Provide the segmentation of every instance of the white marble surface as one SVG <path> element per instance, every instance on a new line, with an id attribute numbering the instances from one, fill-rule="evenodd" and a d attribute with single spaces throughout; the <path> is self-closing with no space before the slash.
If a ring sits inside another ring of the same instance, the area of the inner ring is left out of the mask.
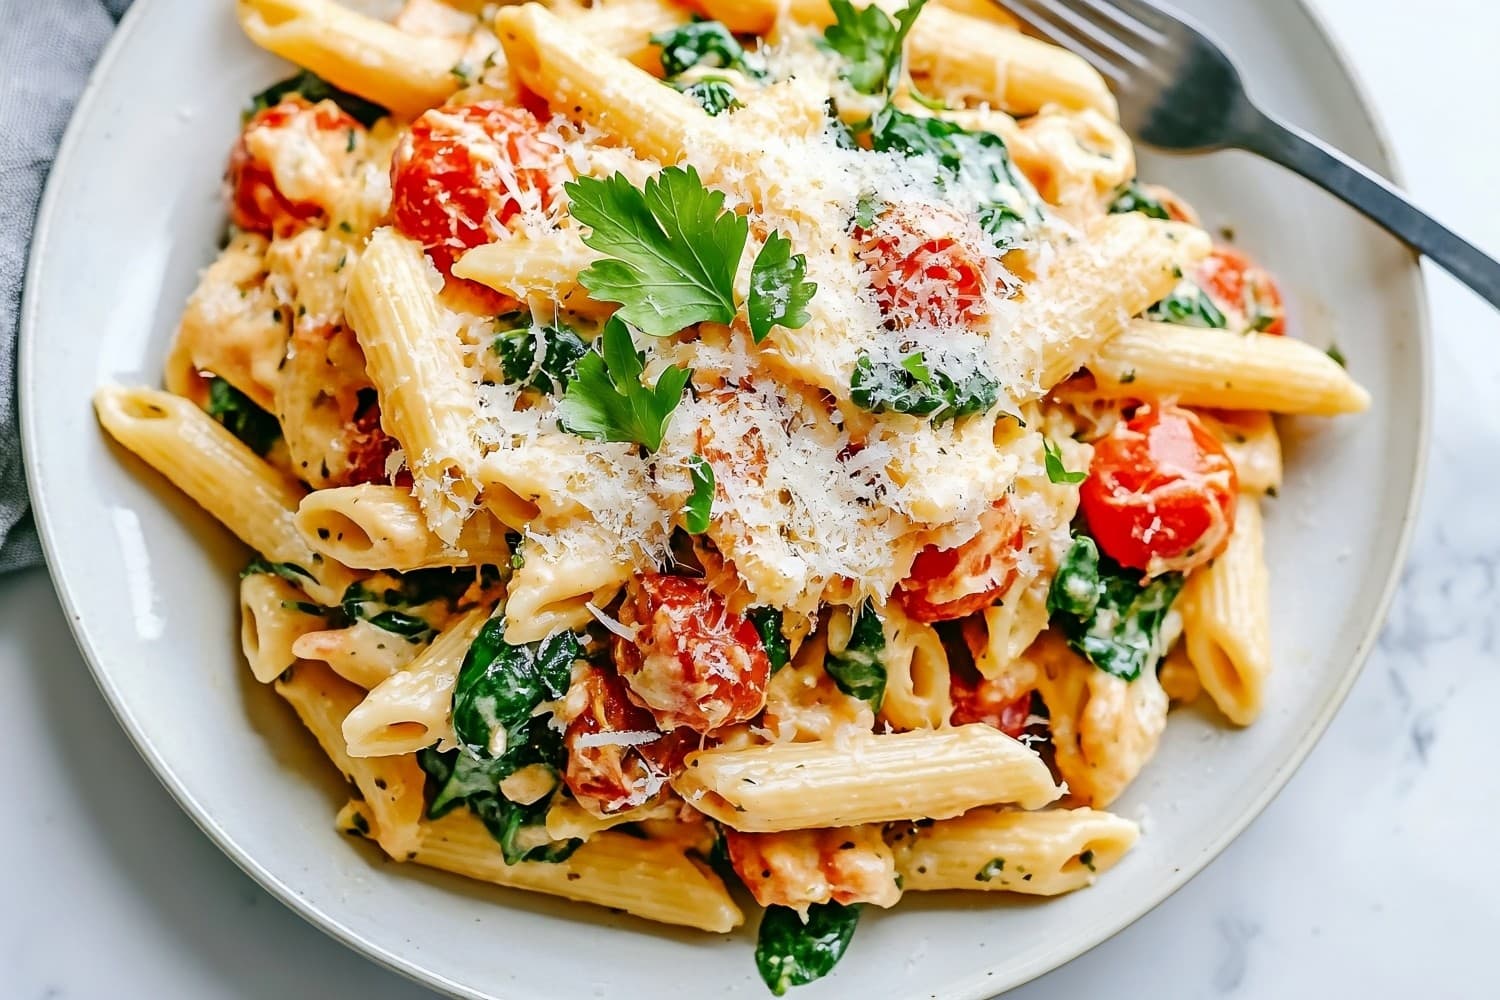
<path id="1" fill-rule="evenodd" d="M 1333 726 L 1290 785 L 1248 832 L 1191 884 L 1140 922 L 1077 961 L 1011 994 L 1023 1000 L 1061 1000 L 1085 995 L 1178 997 L 1494 997 L 1494 934 L 1500 930 L 1500 866 L 1493 863 L 1493 831 L 1500 826 L 1493 705 L 1500 704 L 1500 526 L 1493 489 L 1500 481 L 1500 318 L 1439 272 L 1430 272 L 1437 366 L 1436 430 L 1426 498 L 1408 570 L 1378 648 Z M 420 998 L 429 993 L 367 962 L 312 929 L 239 872 L 178 810 L 131 748 L 87 676 L 44 575 L 35 572 L 0 580 L 0 741 L 12 790 L 0 842 L 7 867 L 0 902 L 0 996 L 20 998 Z M 1500 87 L 1500 5 L 1490 0 L 1428 0 L 1419 8 L 1392 0 L 1315 0 L 1373 91 L 1412 189 L 1426 206 L 1493 252 L 1500 253 L 1500 174 L 1492 123 Z"/>

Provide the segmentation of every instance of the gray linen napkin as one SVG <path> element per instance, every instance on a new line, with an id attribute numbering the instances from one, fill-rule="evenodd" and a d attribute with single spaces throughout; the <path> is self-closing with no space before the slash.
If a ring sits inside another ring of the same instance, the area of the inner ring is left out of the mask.
<path id="1" fill-rule="evenodd" d="M 0 0 L 0 574 L 41 563 L 41 550 L 29 512 L 22 465 L 16 401 L 16 337 L 27 256 L 39 197 L 65 126 L 93 64 L 131 0 Z"/>

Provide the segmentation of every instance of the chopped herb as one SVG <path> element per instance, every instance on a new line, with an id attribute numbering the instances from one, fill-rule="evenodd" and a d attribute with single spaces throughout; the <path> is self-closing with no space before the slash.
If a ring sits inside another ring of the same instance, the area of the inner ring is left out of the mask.
<path id="1" fill-rule="evenodd" d="M 1091 850 L 1085 850 L 1079 855 L 1078 859 L 1081 864 L 1086 867 L 1092 872 L 1096 872 L 1096 868 L 1094 862 L 1094 852 Z"/>
<path id="2" fill-rule="evenodd" d="M 206 412 L 259 455 L 265 455 L 281 436 L 281 427 L 276 418 L 223 378 L 214 377 L 209 380 Z"/>
<path id="3" fill-rule="evenodd" d="M 1333 344 L 1327 349 L 1326 353 L 1328 357 L 1341 367 L 1347 368 L 1347 358 L 1337 344 Z"/>
<path id="4" fill-rule="evenodd" d="M 1054 484 L 1077 484 L 1087 478 L 1087 471 L 1069 471 L 1065 468 L 1059 447 L 1050 439 L 1044 438 L 1044 462 L 1046 473 L 1050 482 Z"/>
<path id="5" fill-rule="evenodd" d="M 652 336 L 666 336 L 698 322 L 731 323 L 735 316 L 734 277 L 749 232 L 746 218 L 724 209 L 725 194 L 706 188 L 693 167 L 668 167 L 637 189 L 620 172 L 604 180 L 584 176 L 566 184 L 574 219 L 591 229 L 584 243 L 607 257 L 588 266 L 578 277 L 594 298 L 622 305 L 616 316 Z"/>
<path id="6" fill-rule="evenodd" d="M 874 361 L 865 353 L 858 356 L 851 379 L 851 399 L 856 405 L 870 412 L 895 412 L 934 418 L 936 424 L 987 411 L 998 402 L 999 382 L 990 374 L 980 368 L 959 377 L 942 370 L 933 370 L 921 352 L 916 352 L 895 363 Z"/>
<path id="7" fill-rule="evenodd" d="M 548 394 L 562 394 L 575 374 L 577 363 L 588 350 L 588 345 L 571 328 L 554 325 L 532 325 L 528 320 L 500 332 L 493 341 L 492 349 L 500 358 L 502 370 L 508 380 L 534 388 Z M 501 317 L 502 323 L 511 317 Z"/>
<path id="8" fill-rule="evenodd" d="M 767 74 L 759 57 L 747 51 L 723 23 L 709 20 L 696 20 L 653 34 L 650 38 L 651 43 L 661 48 L 661 60 L 665 77 L 677 77 L 691 68 L 702 67 L 736 70 L 754 79 L 763 79 Z"/>
<path id="9" fill-rule="evenodd" d="M 367 619 L 370 624 L 389 632 L 411 638 L 422 637 L 433 630 L 426 620 L 403 612 L 391 610 L 379 613 Z"/>
<path id="10" fill-rule="evenodd" d="M 362 813 L 354 812 L 352 818 L 353 832 L 361 836 L 368 836 L 370 832 L 370 826 L 367 818 Z"/>
<path id="11" fill-rule="evenodd" d="M 539 642 L 513 646 L 504 639 L 506 624 L 503 615 L 488 620 L 471 645 L 455 680 L 452 707 L 452 721 L 456 739 L 467 755 L 481 761 L 507 756 L 511 749 L 525 744 L 527 731 L 539 704 L 563 698 L 569 686 L 573 664 L 582 655 L 579 637 L 573 632 L 559 631 Z"/>
<path id="12" fill-rule="evenodd" d="M 781 610 L 766 606 L 758 606 L 748 610 L 747 615 L 760 637 L 767 654 L 773 674 L 786 665 L 790 659 L 790 644 L 783 631 L 783 614 Z"/>
<path id="13" fill-rule="evenodd" d="M 1004 869 L 1005 862 L 1003 858 L 997 857 L 992 859 L 979 869 L 975 876 L 975 881 L 989 882 L 1002 873 Z"/>
<path id="14" fill-rule="evenodd" d="M 449 72 L 459 83 L 461 86 L 468 87 L 473 81 L 473 70 L 466 62 L 460 61 L 450 68 Z"/>
<path id="15" fill-rule="evenodd" d="M 300 585 L 304 580 L 314 580 L 313 575 L 298 565 L 288 562 L 272 562 L 256 555 L 241 571 L 239 578 L 243 579 L 253 574 L 268 574 L 277 576 L 292 583 Z"/>
<path id="16" fill-rule="evenodd" d="M 754 342 L 761 343 L 776 325 L 798 330 L 811 318 L 807 308 L 817 289 L 817 284 L 806 280 L 807 261 L 805 255 L 791 253 L 791 242 L 776 231 L 772 231 L 753 263 L 747 307 L 749 324 Z"/>
<path id="17" fill-rule="evenodd" d="M 810 905 L 805 923 L 795 909 L 782 906 L 768 906 L 760 926 L 755 953 L 756 964 L 762 978 L 775 996 L 783 996 L 790 987 L 810 983 L 827 975 L 844 955 L 857 926 L 861 908 L 859 904 L 845 906 L 834 902 Z"/>
<path id="18" fill-rule="evenodd" d="M 709 462 L 699 454 L 692 454 L 688 460 L 693 488 L 684 509 L 684 526 L 690 534 L 700 534 L 708 530 L 712 505 L 715 495 L 715 479 L 713 469 Z"/>
<path id="19" fill-rule="evenodd" d="M 1170 221 L 1171 215 L 1161 201 L 1148 194 L 1136 181 L 1132 180 L 1120 188 L 1108 207 L 1109 214 L 1123 214 L 1133 212 L 1140 212 L 1151 218 Z"/>
<path id="20" fill-rule="evenodd" d="M 1133 383 L 1136 379 L 1136 373 L 1133 369 L 1125 371 L 1120 377 L 1118 381 L 1122 384 L 1128 384 Z"/>
<path id="21" fill-rule="evenodd" d="M 856 228 L 867 230 L 872 227 L 876 219 L 884 207 L 884 201 L 870 194 L 863 194 L 858 198 L 853 222 Z"/>
<path id="22" fill-rule="evenodd" d="M 1278 488 L 1274 486 L 1268 486 L 1265 490 L 1265 494 L 1266 496 L 1274 499 L 1279 497 L 1279 493 Z"/>
<path id="23" fill-rule="evenodd" d="M 927 0 L 912 0 L 892 18 L 874 4 L 857 9 L 849 0 L 831 0 L 830 5 L 836 22 L 825 29 L 824 40 L 827 46 L 847 61 L 842 76 L 857 91 L 870 95 L 895 93 L 900 80 L 904 42 Z"/>
<path id="24" fill-rule="evenodd" d="M 367 128 L 389 113 L 381 106 L 333 86 L 312 72 L 304 70 L 295 76 L 282 81 L 255 95 L 244 115 L 247 119 L 258 111 L 275 106 L 288 96 L 299 95 L 314 105 L 323 100 L 332 100 L 345 112 Z"/>
<path id="25" fill-rule="evenodd" d="M 629 329 L 617 313 L 606 324 L 598 342 L 599 351 L 589 350 L 577 363 L 574 376 L 558 406 L 559 426 L 570 433 L 597 440 L 640 443 L 650 453 L 660 447 L 667 423 L 679 403 L 692 371 L 675 366 L 666 366 L 651 389 L 641 383 L 644 366 L 643 355 L 637 352 Z"/>
<path id="26" fill-rule="evenodd" d="M 1126 569 L 1100 553 L 1093 539 L 1085 535 L 1077 535 L 1062 561 L 1048 593 L 1047 606 L 1052 620 L 1061 630 L 1071 647 L 1100 669 L 1129 682 L 1157 665 L 1165 651 L 1161 647 L 1161 626 L 1182 585 L 1184 577 L 1178 573 L 1166 573 L 1142 584 L 1140 572 Z"/>
<path id="27" fill-rule="evenodd" d="M 854 614 L 848 638 L 842 649 L 829 648 L 824 666 L 827 673 L 844 694 L 866 701 L 876 712 L 880 710 L 886 686 L 887 672 L 884 660 L 886 644 L 883 622 L 868 598 Z"/>
<path id="28" fill-rule="evenodd" d="M 1149 308 L 1144 314 L 1147 319 L 1170 324 L 1217 329 L 1227 329 L 1227 319 L 1206 293 L 1196 285 L 1182 280 L 1169 296 Z"/>

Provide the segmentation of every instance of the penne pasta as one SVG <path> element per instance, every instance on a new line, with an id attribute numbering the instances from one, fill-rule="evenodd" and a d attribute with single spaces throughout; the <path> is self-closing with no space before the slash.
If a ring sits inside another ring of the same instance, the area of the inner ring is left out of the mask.
<path id="1" fill-rule="evenodd" d="M 508 564 L 511 555 L 506 536 L 507 528 L 484 509 L 469 515 L 453 545 L 448 545 L 429 529 L 419 503 L 409 491 L 394 487 L 366 484 L 314 491 L 300 502 L 295 524 L 310 547 L 347 565 L 365 569 L 390 569 L 403 572 L 425 568 Z"/>

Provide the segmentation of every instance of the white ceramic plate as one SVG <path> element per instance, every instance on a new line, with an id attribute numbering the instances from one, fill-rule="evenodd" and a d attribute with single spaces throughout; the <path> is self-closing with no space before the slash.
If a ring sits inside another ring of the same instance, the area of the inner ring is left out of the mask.
<path id="1" fill-rule="evenodd" d="M 89 395 L 103 381 L 155 383 L 183 300 L 214 253 L 224 222 L 219 178 L 247 96 L 286 72 L 240 37 L 227 3 L 138 0 L 98 68 L 67 135 L 41 212 L 26 294 L 21 367 L 22 417 L 31 491 L 56 585 L 84 653 L 121 722 L 171 792 L 221 848 L 278 897 L 330 934 L 389 966 L 456 995 L 531 998 L 668 995 L 761 997 L 748 932 L 712 938 L 387 862 L 332 830 L 332 816 L 345 797 L 336 776 L 278 698 L 251 680 L 238 655 L 235 575 L 246 555 L 224 531 L 132 457 L 107 442 L 90 411 Z M 977 998 L 1001 991 L 1063 963 L 1141 916 L 1215 857 L 1283 785 L 1337 709 L 1374 637 L 1405 549 L 1426 438 L 1429 372 L 1421 281 L 1412 257 L 1394 241 L 1299 180 L 1238 153 L 1191 159 L 1143 158 L 1142 175 L 1174 186 L 1279 275 L 1290 300 L 1293 331 L 1323 347 L 1336 341 L 1376 401 L 1369 414 L 1340 420 L 1287 422 L 1288 482 L 1268 514 L 1276 666 L 1265 716 L 1249 731 L 1229 731 L 1206 713 L 1176 712 L 1158 754 L 1116 809 L 1144 822 L 1138 848 L 1093 889 L 1044 903 L 949 894 L 909 897 L 896 912 L 869 914 L 836 974 L 796 993 L 800 1000 L 840 996 Z M 1369 108 L 1321 29 L 1296 0 L 1180 0 L 1229 43 L 1263 101 L 1380 170 L 1391 168 Z"/>

